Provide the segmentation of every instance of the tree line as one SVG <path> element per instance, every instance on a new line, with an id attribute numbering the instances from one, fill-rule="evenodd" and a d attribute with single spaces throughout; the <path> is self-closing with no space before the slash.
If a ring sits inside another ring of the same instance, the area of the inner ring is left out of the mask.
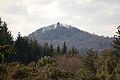
<path id="1" fill-rule="evenodd" d="M 65 54 L 71 53 L 72 54 L 78 53 L 78 50 L 73 47 L 70 49 L 68 49 L 68 48 L 65 42 L 64 42 L 62 47 L 61 47 L 58 45 L 55 49 L 52 44 L 50 45 L 49 46 L 46 42 L 44 45 L 37 44 L 39 43 L 35 40 L 30 39 L 27 37 L 22 37 L 20 33 L 21 32 L 19 32 L 16 40 L 14 42 L 13 37 L 10 31 L 8 30 L 6 22 L 3 22 L 0 17 L 0 63 L 4 62 L 8 62 L 17 61 L 22 63 L 27 64 L 33 61 L 37 61 L 40 58 L 46 56 L 60 55 Z"/>

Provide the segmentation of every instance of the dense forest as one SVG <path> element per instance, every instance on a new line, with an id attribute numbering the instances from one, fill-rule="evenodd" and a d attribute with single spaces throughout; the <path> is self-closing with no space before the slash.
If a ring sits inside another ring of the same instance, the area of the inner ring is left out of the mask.
<path id="1" fill-rule="evenodd" d="M 53 44 L 49 45 L 46 43 L 43 45 L 37 44 L 39 43 L 35 40 L 32 40 L 26 37 L 21 36 L 21 35 L 19 32 L 16 40 L 13 39 L 13 37 L 11 33 L 8 29 L 6 22 L 2 21 L 0 17 L 0 80 L 120 80 L 120 26 L 116 29 L 118 29 L 117 34 L 113 37 L 115 37 L 115 39 L 112 44 L 112 48 L 110 49 L 106 49 L 98 53 L 92 49 L 89 49 L 86 53 L 85 55 L 80 55 L 80 52 L 76 49 L 74 47 L 70 48 L 69 49 L 64 41 L 64 43 L 62 47 L 61 47 L 58 45 L 57 47 L 53 47 Z"/>

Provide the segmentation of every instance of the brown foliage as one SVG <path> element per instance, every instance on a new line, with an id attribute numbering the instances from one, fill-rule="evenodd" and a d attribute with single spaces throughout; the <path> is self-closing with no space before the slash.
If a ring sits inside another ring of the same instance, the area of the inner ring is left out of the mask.
<path id="1" fill-rule="evenodd" d="M 68 54 L 70 55 L 61 55 L 52 57 L 55 59 L 55 60 L 57 64 L 57 66 L 60 70 L 64 70 L 70 72 L 76 73 L 80 68 L 81 63 L 81 59 L 80 55 L 72 55 Z"/>

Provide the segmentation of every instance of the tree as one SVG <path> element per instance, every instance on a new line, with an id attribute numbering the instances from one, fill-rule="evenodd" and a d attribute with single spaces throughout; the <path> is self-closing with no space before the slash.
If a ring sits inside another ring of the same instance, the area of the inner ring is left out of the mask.
<path id="1" fill-rule="evenodd" d="M 52 43 L 50 46 L 50 56 L 54 55 L 54 49 Z"/>
<path id="2" fill-rule="evenodd" d="M 78 51 L 73 45 L 73 47 L 69 49 L 69 53 L 74 55 L 75 54 L 79 53 L 78 52 Z"/>
<path id="3" fill-rule="evenodd" d="M 113 80 L 109 78 L 111 78 L 113 73 L 114 73 L 114 69 L 116 65 L 115 61 L 116 63 L 115 59 L 117 59 L 112 55 L 114 55 L 110 49 L 107 49 L 103 50 L 99 56 L 98 63 L 98 68 L 96 76 L 100 79 L 105 80 Z"/>
<path id="4" fill-rule="evenodd" d="M 112 47 L 113 45 L 113 49 L 114 55 L 115 53 L 117 57 L 120 58 L 120 26 L 116 29 L 118 29 L 118 31 L 117 33 L 116 31 L 117 35 L 114 35 L 115 41 L 114 39 L 113 44 Z"/>
<path id="5" fill-rule="evenodd" d="M 10 31 L 8 30 L 6 22 L 3 22 L 0 17 L 0 62 L 4 62 L 6 58 L 10 56 L 15 53 L 13 45 L 13 38 Z"/>
<path id="6" fill-rule="evenodd" d="M 6 22 L 3 22 L 0 17 L 0 44 L 1 46 L 9 44 L 10 45 L 14 44 L 13 43 L 13 38 L 10 31 L 8 30 Z"/>
<path id="7" fill-rule="evenodd" d="M 32 60 L 35 61 L 39 59 L 42 55 L 42 48 L 38 43 L 36 40 L 29 40 L 30 49 L 30 53 L 32 56 Z"/>
<path id="8" fill-rule="evenodd" d="M 15 46 L 14 46 L 16 49 L 17 53 L 18 61 L 22 63 L 26 63 L 24 64 L 31 62 L 32 61 L 32 57 L 31 59 L 32 55 L 31 53 L 30 55 L 30 49 L 31 51 L 29 41 L 30 40 L 26 37 L 22 37 L 19 32 L 16 42 L 15 40 Z"/>
<path id="9" fill-rule="evenodd" d="M 11 62 L 13 59 L 8 57 L 13 56 L 11 55 L 15 54 L 15 51 L 13 46 L 7 45 L 3 45 L 5 46 L 0 46 L 0 63 L 9 62 Z M 9 58 L 9 60 L 7 59 Z"/>
<path id="10" fill-rule="evenodd" d="M 86 54 L 86 55 L 82 57 L 82 62 L 80 71 L 80 75 L 83 80 L 85 79 L 86 80 L 95 80 L 96 78 L 95 73 L 96 75 L 97 69 L 97 61 L 98 57 L 96 52 L 95 52 L 91 49 L 89 49 Z"/>
<path id="11" fill-rule="evenodd" d="M 44 44 L 43 52 L 44 54 L 42 55 L 46 56 L 50 56 L 50 49 L 47 43 Z"/>
<path id="12" fill-rule="evenodd" d="M 116 33 L 118 34 L 114 35 L 114 38 L 115 40 L 113 41 L 113 44 L 112 44 L 112 53 L 110 58 L 112 58 L 111 60 L 113 61 L 110 61 L 110 64 L 111 62 L 115 64 L 112 64 L 112 68 L 114 68 L 112 69 L 113 71 L 112 71 L 112 74 L 111 74 L 114 79 L 116 78 L 116 80 L 120 79 L 120 77 L 118 77 L 120 75 L 119 73 L 120 69 L 118 69 L 119 64 L 120 65 L 120 26 L 117 27 L 118 31 Z M 114 69 L 114 70 L 113 69 Z M 116 77 L 115 77 L 116 76 Z"/>
<path id="13" fill-rule="evenodd" d="M 65 41 L 62 48 L 62 53 L 65 54 L 67 53 L 67 47 Z"/>
<path id="14" fill-rule="evenodd" d="M 61 52 L 60 46 L 58 44 L 57 48 L 56 52 L 57 50 L 57 54 L 60 54 Z"/>

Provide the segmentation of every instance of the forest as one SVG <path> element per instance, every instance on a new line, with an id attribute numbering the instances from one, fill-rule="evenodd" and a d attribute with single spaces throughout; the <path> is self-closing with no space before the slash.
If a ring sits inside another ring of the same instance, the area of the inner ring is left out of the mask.
<path id="1" fill-rule="evenodd" d="M 58 45 L 57 47 L 53 47 L 53 44 L 49 45 L 46 43 L 43 45 L 37 44 L 39 43 L 35 40 L 29 39 L 29 38 L 25 36 L 21 36 L 20 31 L 18 34 L 17 39 L 14 40 L 12 35 L 10 31 L 8 30 L 7 23 L 0 18 L 0 80 L 120 80 L 120 25 L 117 29 L 117 31 L 114 37 L 115 38 L 113 42 L 112 43 L 112 48 L 103 50 L 104 51 L 98 52 L 97 52 L 92 49 L 88 49 L 84 55 L 81 55 L 79 51 L 73 47 L 72 48 L 68 48 L 65 42 L 64 43 L 62 47 L 61 47 Z"/>

